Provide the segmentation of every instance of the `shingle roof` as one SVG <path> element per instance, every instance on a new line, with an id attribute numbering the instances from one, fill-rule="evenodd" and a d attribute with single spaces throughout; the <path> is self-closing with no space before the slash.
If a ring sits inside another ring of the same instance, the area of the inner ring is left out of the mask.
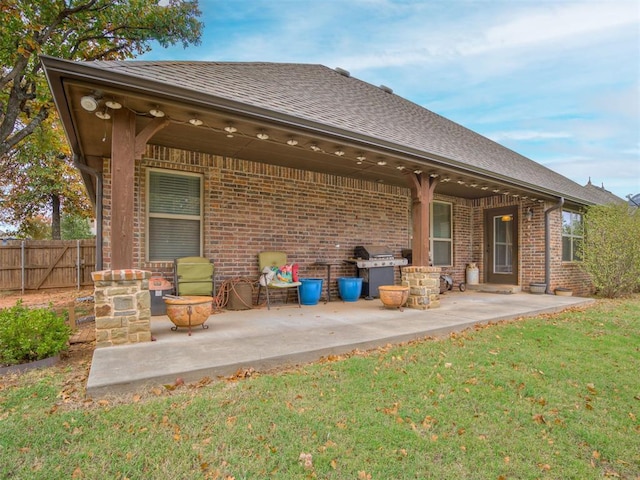
<path id="1" fill-rule="evenodd" d="M 591 183 L 591 178 L 589 181 L 584 188 L 589 192 L 591 198 L 598 201 L 595 202 L 599 204 L 618 203 L 625 203 L 625 200 L 617 196 L 604 188 L 604 184 L 601 188 Z"/>
<path id="2" fill-rule="evenodd" d="M 226 99 L 381 140 L 405 149 L 424 153 L 425 157 L 436 156 L 444 158 L 453 166 L 466 168 L 479 173 L 491 174 L 512 179 L 523 185 L 540 186 L 545 191 L 591 203 L 601 203 L 602 196 L 537 163 L 462 126 L 397 95 L 389 93 L 383 89 L 324 66 L 312 64 L 149 61 L 102 61 L 88 63 L 94 67 L 158 83 L 179 87 L 202 94 Z"/>

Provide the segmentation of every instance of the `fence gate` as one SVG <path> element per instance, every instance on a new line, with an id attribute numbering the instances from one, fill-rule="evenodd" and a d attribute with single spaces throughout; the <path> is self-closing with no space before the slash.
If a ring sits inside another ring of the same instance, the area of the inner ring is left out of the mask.
<path id="1" fill-rule="evenodd" d="M 50 288 L 60 288 L 89 286 L 93 285 L 91 274 L 95 269 L 96 261 L 95 239 L 86 240 L 68 240 L 64 241 L 48 240 L 41 241 L 31 240 L 3 240 L 0 244 L 0 290 L 34 290 Z"/>

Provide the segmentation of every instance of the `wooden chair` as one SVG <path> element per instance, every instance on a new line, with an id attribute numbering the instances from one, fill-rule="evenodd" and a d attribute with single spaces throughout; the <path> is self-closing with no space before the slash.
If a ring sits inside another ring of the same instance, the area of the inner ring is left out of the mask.
<path id="1" fill-rule="evenodd" d="M 298 299 L 298 305 L 301 309 L 300 296 L 299 288 L 302 282 L 285 282 L 281 281 L 276 278 L 270 278 L 269 272 L 279 268 L 287 264 L 287 254 L 283 252 L 271 251 L 269 252 L 262 252 L 258 255 L 260 274 L 260 278 L 258 291 L 257 302 L 259 304 L 260 297 L 262 288 L 265 288 L 268 309 L 270 309 L 270 298 L 269 291 L 273 289 L 285 290 L 286 294 L 285 299 L 285 304 L 288 299 L 288 295 L 289 289 L 295 288 Z"/>
<path id="2" fill-rule="evenodd" d="M 201 257 L 183 257 L 174 260 L 174 283 L 176 291 L 176 295 L 180 296 L 185 295 L 190 295 L 215 296 L 214 266 L 209 259 Z"/>

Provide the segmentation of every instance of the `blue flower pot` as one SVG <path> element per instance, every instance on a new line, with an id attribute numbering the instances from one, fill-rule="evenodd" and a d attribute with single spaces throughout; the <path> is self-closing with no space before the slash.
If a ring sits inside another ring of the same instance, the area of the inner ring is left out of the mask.
<path id="1" fill-rule="evenodd" d="M 354 302 L 358 300 L 361 294 L 362 289 L 362 285 L 363 279 L 356 277 L 339 277 L 338 280 L 338 285 L 339 293 L 343 301 L 348 302 Z"/>
<path id="2" fill-rule="evenodd" d="M 300 293 L 300 303 L 303 305 L 317 305 L 319 301 L 321 296 L 323 283 L 323 279 L 312 278 L 308 279 L 300 279 L 301 284 L 299 289 Z"/>

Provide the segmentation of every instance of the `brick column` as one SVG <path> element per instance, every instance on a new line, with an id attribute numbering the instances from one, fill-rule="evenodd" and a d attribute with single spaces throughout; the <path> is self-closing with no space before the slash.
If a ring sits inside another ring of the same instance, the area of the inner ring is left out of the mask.
<path id="1" fill-rule="evenodd" d="M 92 277 L 95 287 L 95 313 L 96 347 L 110 346 L 151 341 L 149 280 L 152 272 L 139 270 L 124 269 L 92 272 Z"/>
<path id="2" fill-rule="evenodd" d="M 410 308 L 425 310 L 429 308 L 435 308 L 440 306 L 439 298 L 440 290 L 440 277 L 441 267 L 408 266 L 402 268 L 402 285 L 410 287 L 409 297 L 406 306 Z"/>

